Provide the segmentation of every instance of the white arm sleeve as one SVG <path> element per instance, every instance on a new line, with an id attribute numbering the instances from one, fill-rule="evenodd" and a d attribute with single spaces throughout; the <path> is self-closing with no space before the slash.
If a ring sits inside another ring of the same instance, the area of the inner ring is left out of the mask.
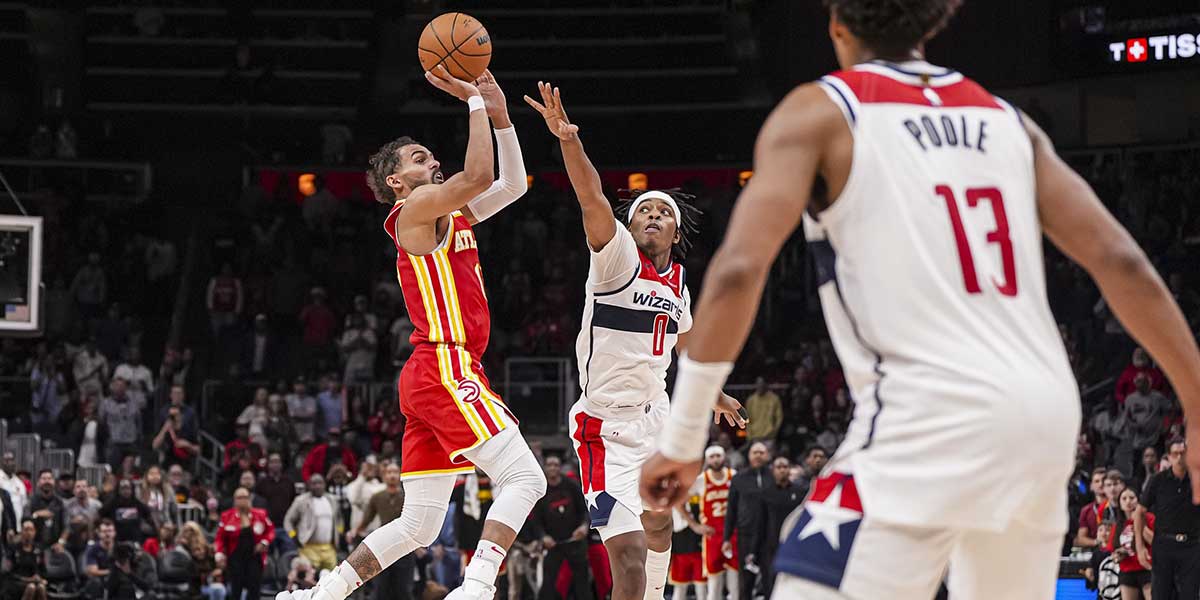
<path id="1" fill-rule="evenodd" d="M 496 141 L 499 169 L 499 178 L 485 191 L 470 201 L 467 205 L 477 222 L 481 222 L 494 215 L 519 198 L 527 191 L 527 177 L 519 141 L 513 127 L 493 130 Z"/>
<path id="2" fill-rule="evenodd" d="M 666 458 L 681 462 L 691 462 L 703 459 L 703 453 L 712 416 L 712 410 L 726 380 L 733 368 L 733 362 L 702 363 L 694 362 L 686 354 L 679 358 L 675 385 L 672 396 L 670 416 L 659 438 L 658 449 Z"/>

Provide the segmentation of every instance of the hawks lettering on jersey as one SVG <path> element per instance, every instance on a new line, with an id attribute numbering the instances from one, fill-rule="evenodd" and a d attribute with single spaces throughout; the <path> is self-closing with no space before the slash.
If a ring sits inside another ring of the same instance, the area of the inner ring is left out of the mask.
<path id="1" fill-rule="evenodd" d="M 383 226 L 393 240 L 398 253 L 396 269 L 408 313 L 414 327 L 410 340 L 414 346 L 421 343 L 447 344 L 464 347 L 475 358 L 481 357 L 487 346 L 490 333 L 490 316 L 475 237 L 469 222 L 461 212 L 452 213 L 443 242 L 432 252 L 425 255 L 413 255 L 406 252 L 397 238 L 396 221 L 404 203 L 403 199 L 392 208 Z"/>
<path id="2" fill-rule="evenodd" d="M 592 253 L 581 329 L 577 342 L 577 354 L 583 398 L 590 410 L 640 406 L 658 398 L 666 399 L 665 379 L 679 333 L 685 333 L 691 328 L 690 294 L 685 284 L 685 274 L 683 266 L 672 262 L 663 272 L 658 272 L 649 258 L 640 252 L 631 233 L 618 221 L 615 235 L 600 251 Z"/>
<path id="3" fill-rule="evenodd" d="M 701 503 L 701 522 L 712 526 L 719 531 L 723 530 L 725 517 L 728 509 L 728 499 L 731 479 L 734 473 L 732 469 L 725 467 L 720 470 L 720 476 L 714 476 L 711 470 L 706 469 L 702 475 Z"/>

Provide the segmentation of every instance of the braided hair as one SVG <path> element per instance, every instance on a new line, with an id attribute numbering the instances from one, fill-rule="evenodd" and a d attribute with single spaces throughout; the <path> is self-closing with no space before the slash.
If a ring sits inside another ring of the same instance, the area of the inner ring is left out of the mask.
<path id="1" fill-rule="evenodd" d="M 855 36 L 861 39 L 882 58 L 905 58 L 913 48 L 939 33 L 961 5 L 963 0 L 824 0 L 825 7 L 836 12 L 838 20 L 845 24 Z"/>
<path id="2" fill-rule="evenodd" d="M 679 234 L 679 241 L 672 246 L 671 256 L 673 260 L 680 261 L 686 259 L 686 254 L 693 244 L 693 236 L 699 233 L 699 219 L 703 213 L 692 203 L 696 197 L 677 188 L 657 190 L 670 196 L 675 202 L 681 214 L 676 215 L 677 230 Z M 618 189 L 618 196 L 619 202 L 614 208 L 614 215 L 619 222 L 628 225 L 628 211 L 639 196 L 649 190 L 639 189 Z"/>

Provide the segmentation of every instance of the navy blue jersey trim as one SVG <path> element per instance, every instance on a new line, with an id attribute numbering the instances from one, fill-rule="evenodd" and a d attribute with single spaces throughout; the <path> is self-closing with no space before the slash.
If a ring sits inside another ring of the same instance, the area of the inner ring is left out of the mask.
<path id="1" fill-rule="evenodd" d="M 584 397 L 588 397 L 588 390 L 590 387 L 591 378 L 590 373 L 590 366 L 592 358 L 594 354 L 595 330 L 595 323 L 593 318 L 589 328 L 589 341 L 588 354 L 585 366 L 585 373 L 586 379 L 584 383 Z M 600 305 L 597 301 L 593 300 L 593 309 L 592 313 L 594 317 L 596 308 Z"/>
<path id="2" fill-rule="evenodd" d="M 603 297 L 617 294 L 625 290 L 636 281 L 641 271 L 641 265 L 639 264 L 628 282 L 616 289 L 605 292 L 593 292 L 592 296 L 599 297 Z"/>
<path id="3" fill-rule="evenodd" d="M 856 114 L 851 104 L 847 98 L 839 88 L 838 86 L 824 79 L 818 81 L 819 84 L 834 91 L 840 99 L 849 117 L 851 124 L 856 124 L 857 120 Z"/>
<path id="4" fill-rule="evenodd" d="M 937 78 L 952 75 L 958 72 L 944 67 L 937 67 L 943 70 L 941 73 L 924 73 L 903 69 L 897 64 L 886 61 L 878 60 L 874 60 L 869 63 L 877 65 L 907 76 L 920 77 L 927 76 L 933 78 Z"/>

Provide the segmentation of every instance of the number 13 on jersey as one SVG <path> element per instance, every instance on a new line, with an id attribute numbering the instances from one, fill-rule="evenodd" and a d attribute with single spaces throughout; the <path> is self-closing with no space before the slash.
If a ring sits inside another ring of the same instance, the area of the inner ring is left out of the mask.
<path id="1" fill-rule="evenodd" d="M 1013 247 L 1009 232 L 1007 215 L 1005 210 L 1003 197 L 999 189 L 991 187 L 965 189 L 965 199 L 968 208 L 975 209 L 983 199 L 990 205 L 995 223 L 995 229 L 987 234 L 986 239 L 989 243 L 996 244 L 999 248 L 1003 274 L 1003 279 L 999 281 L 993 279 L 992 283 L 1003 296 L 1017 296 L 1018 288 Z M 944 200 L 949 216 L 957 248 L 964 284 L 968 294 L 981 294 L 982 290 L 976 271 L 974 259 L 954 192 L 948 185 L 937 185 L 933 191 Z"/>

